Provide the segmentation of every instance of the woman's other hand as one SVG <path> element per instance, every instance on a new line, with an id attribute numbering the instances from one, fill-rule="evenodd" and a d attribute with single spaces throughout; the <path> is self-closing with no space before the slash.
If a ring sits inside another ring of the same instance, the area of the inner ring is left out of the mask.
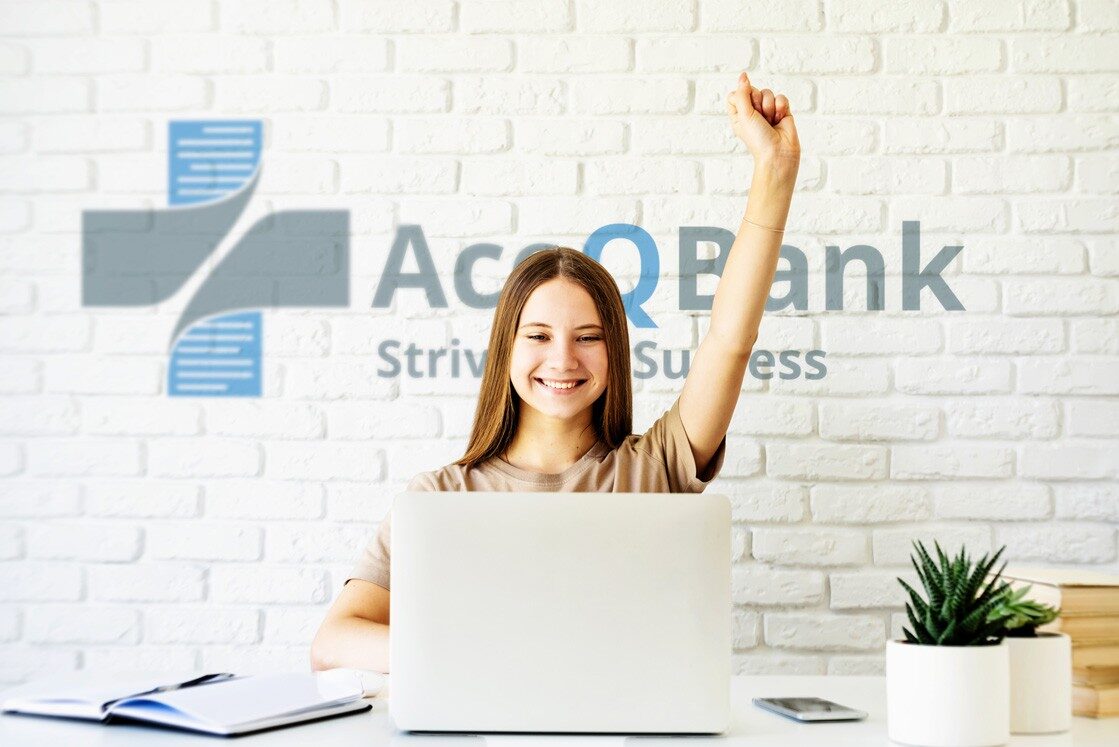
<path id="1" fill-rule="evenodd" d="M 759 89 L 752 86 L 747 74 L 743 72 L 739 77 L 737 87 L 726 96 L 726 106 L 734 134 L 746 144 L 757 165 L 776 169 L 791 170 L 794 176 L 800 160 L 800 144 L 787 98 L 781 94 L 775 94 L 769 89 Z"/>

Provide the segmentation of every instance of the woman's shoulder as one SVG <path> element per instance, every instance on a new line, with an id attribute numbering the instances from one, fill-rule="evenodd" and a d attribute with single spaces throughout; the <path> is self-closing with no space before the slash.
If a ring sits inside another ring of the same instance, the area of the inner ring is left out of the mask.
<path id="1" fill-rule="evenodd" d="M 439 492 L 458 491 L 466 489 L 466 474 L 467 468 L 453 463 L 438 469 L 419 473 L 408 483 L 407 492 Z"/>

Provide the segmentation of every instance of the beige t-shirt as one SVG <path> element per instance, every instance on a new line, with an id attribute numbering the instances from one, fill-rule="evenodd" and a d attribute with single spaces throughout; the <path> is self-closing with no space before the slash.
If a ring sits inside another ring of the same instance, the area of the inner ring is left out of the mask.
<path id="1" fill-rule="evenodd" d="M 600 440 L 572 466 L 557 474 L 541 474 L 518 468 L 501 458 L 492 458 L 471 469 L 451 464 L 435 471 L 418 474 L 408 485 L 408 492 L 439 491 L 605 492 L 700 493 L 720 471 L 725 455 L 725 436 L 702 476 L 697 475 L 695 461 L 679 412 L 678 400 L 642 436 L 630 435 L 618 448 L 611 450 Z M 371 582 L 386 589 L 390 588 L 390 515 L 386 515 L 373 538 L 365 548 L 347 580 L 355 578 Z"/>

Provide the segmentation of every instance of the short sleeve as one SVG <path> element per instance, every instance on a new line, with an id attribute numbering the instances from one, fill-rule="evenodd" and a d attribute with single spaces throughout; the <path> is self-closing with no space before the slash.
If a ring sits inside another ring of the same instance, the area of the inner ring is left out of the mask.
<path id="1" fill-rule="evenodd" d="M 698 474 L 693 452 L 679 412 L 680 401 L 678 397 L 671 407 L 637 441 L 634 447 L 664 463 L 670 492 L 689 493 L 702 492 L 721 470 L 725 456 L 726 440 L 724 436 L 702 475 Z"/>
<path id="2" fill-rule="evenodd" d="M 358 579 L 364 580 L 386 589 L 390 590 L 391 526 L 391 507 L 378 526 L 374 536 L 365 547 L 346 580 Z M 423 492 L 434 491 L 435 487 L 430 473 L 421 473 L 412 479 L 407 488 L 407 492 Z"/>

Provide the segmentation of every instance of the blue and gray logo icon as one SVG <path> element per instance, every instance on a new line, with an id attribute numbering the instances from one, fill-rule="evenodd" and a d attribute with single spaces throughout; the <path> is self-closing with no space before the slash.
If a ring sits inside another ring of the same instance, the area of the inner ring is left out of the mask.
<path id="1" fill-rule="evenodd" d="M 168 209 L 84 210 L 82 229 L 82 306 L 126 307 L 155 305 L 171 299 L 194 276 L 204 276 L 171 330 L 167 389 L 169 396 L 260 396 L 262 389 L 262 309 L 285 307 L 344 307 L 349 305 L 349 212 L 342 210 L 280 210 L 257 221 L 228 248 L 226 241 L 257 186 L 262 170 L 262 124 L 259 120 L 173 121 L 169 123 Z"/>

